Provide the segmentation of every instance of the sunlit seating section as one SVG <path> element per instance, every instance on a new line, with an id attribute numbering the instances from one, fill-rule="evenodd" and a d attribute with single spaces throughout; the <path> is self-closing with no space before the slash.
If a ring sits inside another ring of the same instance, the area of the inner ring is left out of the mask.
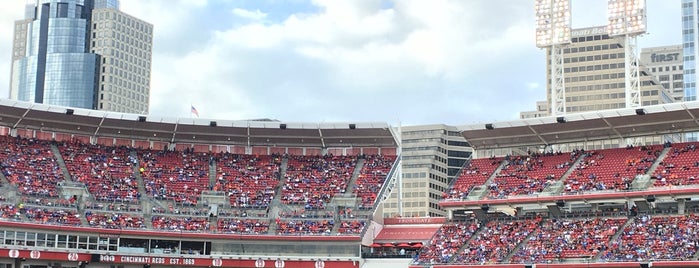
<path id="1" fill-rule="evenodd" d="M 530 233 L 534 232 L 538 229 L 541 219 L 537 219 L 521 220 L 504 220 L 488 222 L 481 230 L 477 232 L 464 248 L 455 258 L 454 262 L 458 263 L 479 264 L 498 263 L 503 261 Z"/>
<path id="2" fill-rule="evenodd" d="M 361 198 L 361 203 L 358 208 L 368 210 L 373 209 L 376 199 L 396 159 L 396 156 L 372 155 L 367 155 L 364 159 L 364 164 L 353 188 L 353 193 L 359 198 Z"/>
<path id="3" fill-rule="evenodd" d="M 202 153 L 171 151 L 142 150 L 138 152 L 141 159 L 142 176 L 144 180 L 146 192 L 154 198 L 171 200 L 180 205 L 187 206 L 196 205 L 202 191 L 209 189 L 209 166 L 210 156 Z"/>
<path id="4" fill-rule="evenodd" d="M 341 222 L 340 220 L 340 225 L 338 230 L 338 234 L 351 235 L 360 235 L 363 229 L 366 224 L 366 221 L 360 220 L 342 220 Z"/>
<path id="5" fill-rule="evenodd" d="M 279 174 L 281 159 L 277 156 L 262 155 L 258 156 L 254 155 L 245 155 L 229 154 L 225 153 L 217 156 L 217 180 L 213 187 L 213 191 L 221 191 L 226 193 L 229 197 L 231 206 L 237 208 L 250 208 L 263 209 L 267 208 L 274 197 L 275 192 L 279 185 Z"/>
<path id="6" fill-rule="evenodd" d="M 153 228 L 156 229 L 172 231 L 183 231 L 194 232 L 209 231 L 211 226 L 207 217 L 169 217 L 157 215 L 151 217 L 152 223 Z"/>
<path id="7" fill-rule="evenodd" d="M 570 174 L 565 182 L 565 192 L 571 194 L 594 191 L 617 190 L 628 190 L 636 175 L 646 174 L 659 155 L 662 150 L 662 145 L 656 145 L 654 146 L 645 146 L 610 149 L 589 152 L 584 160 L 575 166 L 575 170 Z"/>
<path id="8" fill-rule="evenodd" d="M 276 230 L 276 234 L 281 235 L 330 235 L 334 226 L 334 220 L 321 220 L 299 219 L 283 219 L 277 218 L 276 221 L 277 228 Z"/>
<path id="9" fill-rule="evenodd" d="M 697 247 L 697 232 L 699 229 L 699 216 L 692 214 L 693 215 L 669 216 L 642 216 L 637 218 L 625 228 L 619 237 L 609 245 L 609 249 L 602 255 L 601 259 L 607 261 L 626 261 L 673 260 L 688 260 L 696 257 Z"/>
<path id="10" fill-rule="evenodd" d="M 449 199 L 465 199 L 474 187 L 483 185 L 501 164 L 503 158 L 481 158 L 471 160 L 469 164 L 464 167 L 457 179 L 448 191 L 444 194 L 444 198 Z"/>
<path id="11" fill-rule="evenodd" d="M 108 147 L 100 145 L 93 145 L 78 143 L 67 143 L 59 146 L 62 157 L 73 180 L 85 184 L 90 192 L 94 196 L 97 201 L 108 202 L 122 202 L 133 203 L 138 201 L 140 197 L 138 190 L 138 184 L 134 172 L 135 159 L 130 154 L 130 149 L 126 147 Z"/>
<path id="12" fill-rule="evenodd" d="M 81 225 L 81 223 L 77 210 L 73 210 L 57 208 L 33 207 L 26 206 L 22 209 L 24 213 L 29 221 L 37 223 L 46 224 L 64 225 L 77 226 Z"/>
<path id="13" fill-rule="evenodd" d="M 86 219 L 89 225 L 89 226 L 110 229 L 142 229 L 146 228 L 144 221 L 142 216 L 140 216 L 111 212 L 91 211 L 87 211 L 85 214 Z"/>
<path id="14" fill-rule="evenodd" d="M 284 180 L 281 200 L 283 204 L 298 205 L 302 205 L 307 209 L 325 209 L 326 204 L 337 194 L 342 194 L 346 192 L 348 184 L 355 168 L 356 162 L 356 157 L 327 155 L 325 156 L 290 156 L 288 160 L 288 164 Z"/>
<path id="15" fill-rule="evenodd" d="M 545 263 L 554 260 L 559 260 L 569 258 L 591 258 L 604 249 L 611 238 L 627 220 L 626 218 L 586 218 L 582 219 L 548 219 L 543 222 L 539 230 L 530 237 L 522 247 L 513 254 L 510 262 L 515 263 Z"/>
<path id="16" fill-rule="evenodd" d="M 653 175 L 656 179 L 653 186 L 667 186 L 671 185 L 675 186 L 696 184 L 699 183 L 699 150 L 697 150 L 697 146 L 699 143 L 695 142 L 691 143 L 672 144 L 668 152 L 659 164 Z"/>
<path id="17" fill-rule="evenodd" d="M 224 219 L 219 219 L 217 224 L 219 233 L 247 234 L 253 234 L 258 235 L 263 234 L 267 234 L 269 230 L 269 222 L 265 220 L 254 219 L 244 218 L 228 218 Z"/>
<path id="18" fill-rule="evenodd" d="M 510 156 L 506 157 L 506 164 L 500 171 L 489 185 L 489 198 L 505 198 L 509 196 L 520 195 L 531 195 L 540 193 L 550 184 L 560 179 L 565 172 L 570 168 L 579 156 L 579 151 L 568 153 L 547 153 L 543 154 L 533 153 L 528 155 L 518 156 Z"/>
<path id="19" fill-rule="evenodd" d="M 0 136 L 0 161 L 3 174 L 11 184 L 16 185 L 20 194 L 47 197 L 58 197 L 57 187 L 58 183 L 64 180 L 63 176 L 55 156 L 51 150 L 50 143 L 46 141 L 31 139 L 18 138 L 9 136 Z"/>
<path id="20" fill-rule="evenodd" d="M 471 237 L 479 228 L 479 224 L 471 221 L 466 222 L 453 222 L 444 224 L 433 237 L 428 244 L 422 248 L 418 256 L 418 262 L 423 264 L 438 263 L 448 263 L 454 255 Z"/>
<path id="21" fill-rule="evenodd" d="M 14 220 L 21 221 L 22 219 L 19 206 L 12 204 L 4 204 L 0 205 L 0 217 L 3 219 L 10 220 Z"/>

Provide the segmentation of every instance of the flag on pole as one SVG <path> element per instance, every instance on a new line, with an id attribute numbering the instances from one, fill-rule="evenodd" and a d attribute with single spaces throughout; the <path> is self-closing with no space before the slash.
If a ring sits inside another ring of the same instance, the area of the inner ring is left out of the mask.
<path id="1" fill-rule="evenodd" d="M 197 116 L 198 118 L 199 116 L 199 114 L 197 110 L 194 106 L 191 106 L 191 113 Z"/>

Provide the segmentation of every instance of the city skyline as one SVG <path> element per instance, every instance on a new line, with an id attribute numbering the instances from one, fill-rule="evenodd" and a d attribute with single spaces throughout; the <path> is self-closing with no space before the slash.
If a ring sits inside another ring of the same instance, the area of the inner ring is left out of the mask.
<path id="1" fill-rule="evenodd" d="M 277 1 L 200 1 L 128 1 L 121 2 L 121 10 L 152 22 L 155 30 L 151 103 L 151 114 L 155 116 L 188 117 L 191 106 L 195 106 L 202 118 L 233 119 L 270 118 L 293 122 L 384 121 L 391 123 L 418 124 L 442 123 L 455 125 L 517 119 L 519 112 L 535 109 L 537 100 L 545 99 L 545 53 L 534 46 L 534 1 L 476 1 L 460 2 L 438 1 L 429 4 L 407 1 L 292 1 L 281 3 Z M 640 47 L 671 45 L 681 43 L 680 1 L 648 0 L 649 34 L 638 39 Z M 573 28 L 580 28 L 606 24 L 606 1 L 578 1 L 573 1 Z M 6 96 L 10 41 L 0 40 L 0 69 L 0 96 Z M 7 40 L 5 27 L 18 18 L 23 9 L 17 10 L 1 11 L 0 34 Z M 491 16 L 497 9 L 509 16 Z"/>

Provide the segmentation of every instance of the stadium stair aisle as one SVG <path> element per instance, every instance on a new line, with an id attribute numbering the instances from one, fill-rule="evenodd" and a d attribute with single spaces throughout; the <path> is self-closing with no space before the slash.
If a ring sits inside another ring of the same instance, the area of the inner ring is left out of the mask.
<path id="1" fill-rule="evenodd" d="M 480 186 L 480 190 L 473 189 L 469 194 L 468 193 L 467 199 L 472 200 L 480 200 L 484 198 L 489 192 L 489 186 L 501 171 L 506 165 L 506 160 L 502 160 L 499 165 L 488 178 L 483 185 Z"/>
<path id="2" fill-rule="evenodd" d="M 52 143 L 51 143 L 50 147 L 53 154 L 61 170 L 62 175 L 63 173 L 64 180 L 69 181 L 73 181 L 69 171 L 61 154 L 56 144 Z"/>
<path id="3" fill-rule="evenodd" d="M 275 194 L 275 198 L 272 199 L 269 205 L 268 214 L 267 216 L 269 220 L 269 229 L 268 227 L 269 232 L 274 232 L 278 227 L 275 219 L 278 217 L 281 207 L 281 203 L 282 191 L 285 181 L 281 178 L 284 178 L 287 171 L 288 163 L 288 157 L 283 157 L 280 166 L 280 170 L 278 179 L 279 183 L 276 188 Z"/>
<path id="4" fill-rule="evenodd" d="M 9 185 L 11 185 L 9 181 L 7 179 L 3 173 L 4 172 L 0 172 L 0 183 L 2 183 L 2 186 Z"/>
<path id="5" fill-rule="evenodd" d="M 349 182 L 348 182 L 346 190 L 345 188 L 345 193 L 352 193 L 353 188 L 356 184 L 362 169 L 364 167 L 365 159 L 361 158 L 357 158 L 357 160 L 355 168 Z"/>
<path id="6" fill-rule="evenodd" d="M 575 167 L 579 165 L 581 161 L 585 160 L 585 154 L 581 154 L 570 166 L 566 172 L 554 183 L 545 188 L 542 192 L 543 193 L 548 193 L 548 195 L 559 195 L 563 192 L 564 188 L 564 184 L 570 174 L 575 171 Z"/>
<path id="7" fill-rule="evenodd" d="M 617 240 L 620 235 L 623 234 L 625 228 L 629 226 L 630 224 L 634 222 L 635 218 L 632 217 L 627 220 L 624 224 L 620 226 L 615 234 L 607 241 L 606 246 L 609 247 L 612 242 Z M 596 262 L 600 260 L 605 251 L 604 250 L 600 250 L 591 260 L 592 262 Z"/>
<path id="8" fill-rule="evenodd" d="M 138 191 L 141 197 L 140 200 L 142 208 L 143 214 L 143 221 L 145 225 L 148 229 L 153 229 L 152 220 L 152 207 L 156 204 L 153 204 L 153 200 L 147 193 L 145 187 L 145 183 L 141 174 L 141 170 L 140 161 L 136 151 L 131 150 L 130 155 L 133 159 L 137 159 L 133 167 L 134 176 L 137 182 Z"/>
<path id="9" fill-rule="evenodd" d="M 672 147 L 668 147 L 663 149 L 659 155 L 656 160 L 649 168 L 647 173 L 643 176 L 635 178 L 632 182 L 630 188 L 636 190 L 645 190 L 652 185 L 655 180 L 652 177 L 656 170 L 664 160 L 668 154 L 673 148 Z"/>
<path id="10" fill-rule="evenodd" d="M 217 162 L 216 158 L 212 155 L 210 156 L 209 167 L 209 186 L 211 187 L 216 184 L 217 180 Z"/>
<path id="11" fill-rule="evenodd" d="M 526 245 L 529 240 L 530 242 L 531 237 L 538 233 L 538 229 L 534 231 L 529 233 L 519 244 L 514 247 L 512 251 L 508 253 L 508 254 L 503 260 L 504 263 L 510 263 L 512 256 L 517 252 L 525 245 Z M 543 222 L 542 220 L 539 224 L 539 228 Z"/>

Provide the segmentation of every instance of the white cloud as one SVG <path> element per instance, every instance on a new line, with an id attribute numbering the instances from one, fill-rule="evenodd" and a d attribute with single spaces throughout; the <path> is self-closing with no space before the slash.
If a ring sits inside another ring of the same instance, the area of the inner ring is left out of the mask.
<path id="1" fill-rule="evenodd" d="M 273 118 L 289 121 L 321 122 L 336 121 L 395 121 L 400 118 L 404 124 L 431 123 L 463 124 L 478 121 L 511 120 L 519 111 L 535 109 L 535 101 L 545 99 L 545 54 L 533 44 L 533 3 L 529 1 L 495 0 L 395 0 L 386 5 L 386 0 L 310 0 L 311 7 L 280 15 L 286 6 L 275 6 L 275 10 L 268 10 L 266 5 L 237 6 L 238 1 L 170 0 L 122 0 L 122 10 L 154 24 L 155 39 L 152 72 L 151 113 L 156 116 L 188 116 L 190 103 L 196 106 L 203 118 L 230 119 Z M 0 60 L 0 89 L 8 85 L 11 21 L 22 16 L 23 8 L 18 5 L 11 15 L 9 9 L 0 9 L 0 14 L 5 20 L 0 28 L 0 48 L 7 61 Z M 653 13 L 649 15 L 649 28 L 661 29 L 668 20 L 654 19 L 666 16 Z M 649 10 L 655 5 L 680 5 L 679 1 L 649 0 Z M 290 5 L 290 1 L 277 1 L 274 5 Z M 574 17 L 585 21 L 584 11 Z M 678 29 L 674 43 L 681 42 Z M 674 39 L 663 34 L 664 42 Z"/>
<path id="2" fill-rule="evenodd" d="M 240 8 L 234 8 L 231 12 L 235 15 L 242 18 L 253 20 L 261 20 L 266 18 L 267 14 L 262 12 L 258 9 L 254 11 L 252 11 Z"/>

